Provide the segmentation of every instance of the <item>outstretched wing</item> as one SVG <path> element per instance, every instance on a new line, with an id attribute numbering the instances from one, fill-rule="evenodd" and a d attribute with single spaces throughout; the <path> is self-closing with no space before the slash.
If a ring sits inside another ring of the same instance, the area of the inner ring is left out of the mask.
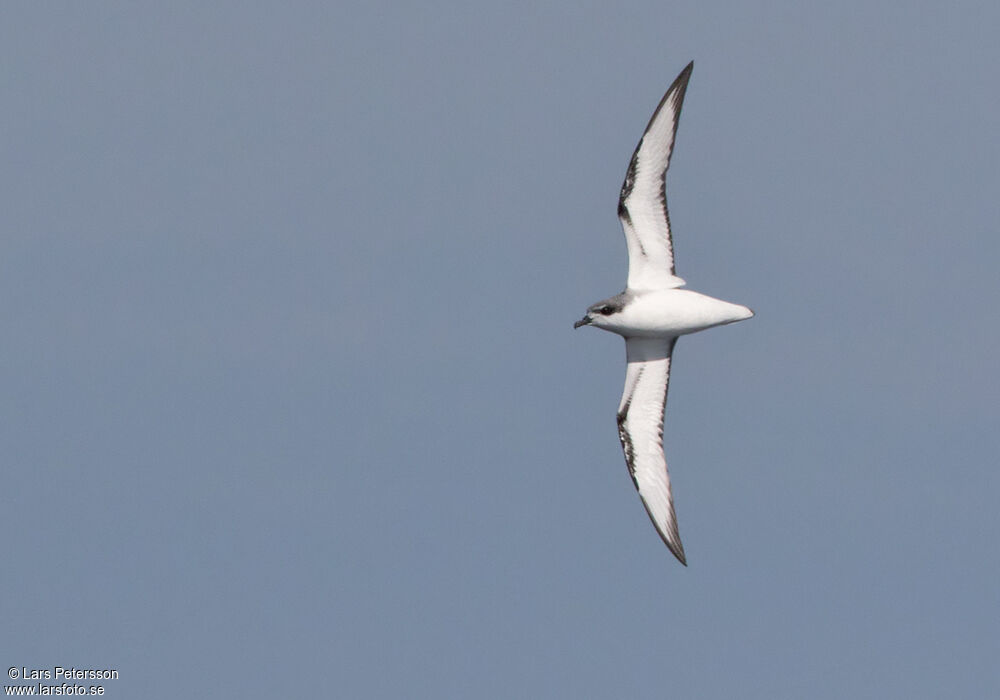
<path id="1" fill-rule="evenodd" d="M 693 61 L 678 76 L 662 98 L 634 152 L 621 190 L 618 212 L 626 238 L 629 259 L 628 288 L 635 290 L 663 289 L 682 286 L 685 282 L 676 276 L 670 225 L 665 192 L 665 177 L 670 161 L 679 117 L 685 93 L 693 67 Z"/>
<path id="2" fill-rule="evenodd" d="M 633 338 L 626 338 L 627 370 L 625 386 L 617 416 L 618 428 L 627 466 L 649 516 L 667 547 L 686 566 L 686 560 L 678 530 L 673 506 L 668 472 L 662 444 L 663 424 L 672 352 L 676 338 Z"/>

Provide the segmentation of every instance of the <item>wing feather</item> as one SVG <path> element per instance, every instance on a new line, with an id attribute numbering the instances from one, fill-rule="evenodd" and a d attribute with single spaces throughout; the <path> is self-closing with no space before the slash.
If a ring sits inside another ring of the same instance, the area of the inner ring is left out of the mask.
<path id="1" fill-rule="evenodd" d="M 671 157 L 682 104 L 693 66 L 691 61 L 678 76 L 663 96 L 633 154 L 621 191 L 618 212 L 626 238 L 629 260 L 628 288 L 636 290 L 662 289 L 682 286 L 685 282 L 676 276 L 672 241 L 665 189 L 665 178 Z"/>
<path id="2" fill-rule="evenodd" d="M 664 413 L 670 372 L 671 357 L 676 338 L 625 338 L 628 361 L 625 386 L 617 415 L 619 434 L 629 472 L 650 518 L 667 547 L 686 566 L 686 560 L 678 529 L 672 499 L 669 477 L 662 442 Z"/>

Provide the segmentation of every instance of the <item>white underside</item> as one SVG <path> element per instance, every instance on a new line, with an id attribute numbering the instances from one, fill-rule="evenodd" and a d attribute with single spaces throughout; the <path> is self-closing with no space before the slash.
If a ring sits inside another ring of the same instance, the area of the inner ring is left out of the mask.
<path id="1" fill-rule="evenodd" d="M 675 337 L 750 318 L 754 313 L 747 307 L 720 300 L 691 290 L 677 288 L 643 292 L 633 292 L 622 311 L 611 316 L 594 318 L 593 325 L 627 337 L 648 337 L 652 338 Z"/>

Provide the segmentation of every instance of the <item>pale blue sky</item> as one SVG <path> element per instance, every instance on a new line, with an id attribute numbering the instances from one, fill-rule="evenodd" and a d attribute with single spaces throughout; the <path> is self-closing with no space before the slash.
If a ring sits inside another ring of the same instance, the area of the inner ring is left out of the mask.
<path id="1" fill-rule="evenodd" d="M 0 416 L 3 666 L 118 668 L 106 697 L 627 698 L 984 698 L 1000 694 L 1000 568 L 997 459 L 1000 140 L 997 135 L 1000 8 L 994 3 L 696 2 L 594 3 L 8 3 L 0 16 L 0 192 Z M 665 433 L 688 569 L 675 562 L 651 526 L 627 475 L 613 421 L 625 369 L 620 338 L 571 326 L 589 304 L 622 289 L 626 251 L 614 210 L 628 158 L 662 92 L 689 60 L 695 60 L 668 185 L 679 273 L 694 289 L 754 307 L 756 319 L 678 342 Z"/>

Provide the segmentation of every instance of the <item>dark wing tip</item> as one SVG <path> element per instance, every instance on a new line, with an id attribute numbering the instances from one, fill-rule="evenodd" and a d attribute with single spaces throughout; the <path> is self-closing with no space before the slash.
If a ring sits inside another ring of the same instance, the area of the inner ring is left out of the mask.
<path id="1" fill-rule="evenodd" d="M 686 90 L 693 68 L 693 61 L 691 61 L 678 75 L 664 94 L 656 108 L 648 123 L 644 134 L 649 131 L 663 107 L 669 99 L 673 99 L 677 107 L 677 113 L 675 121 L 675 132 L 676 130 L 676 124 L 679 120 L 680 112 Z"/>
<path id="2" fill-rule="evenodd" d="M 664 531 L 654 517 L 640 491 L 640 498 L 654 528 L 661 539 L 674 556 L 685 566 L 687 566 L 686 557 L 677 524 L 677 520 L 672 501 L 669 504 L 671 518 L 666 531 Z M 638 490 L 631 462 L 629 461 L 631 440 L 626 448 L 625 437 L 622 437 L 623 448 L 625 448 L 627 463 L 634 482 Z M 624 435 L 624 430 L 619 432 Z"/>
<path id="3" fill-rule="evenodd" d="M 670 550 L 682 565 L 687 566 L 686 558 L 683 546 L 679 539 L 676 542 L 676 546 L 665 539 L 664 540 Z"/>
<path id="4" fill-rule="evenodd" d="M 678 93 L 676 99 L 678 118 L 681 106 L 683 102 L 685 92 L 693 70 L 693 61 L 691 61 L 678 75 L 666 92 L 663 99 L 657 109 L 658 112 L 668 97 L 675 93 Z M 654 121 L 651 118 L 650 125 Z"/>
<path id="5" fill-rule="evenodd" d="M 654 519 L 653 522 L 655 528 L 663 541 L 674 556 L 685 566 L 687 566 L 686 557 L 677 526 L 677 519 L 673 507 L 673 503 L 670 504 L 671 516 L 671 520 L 669 533 L 664 533 Z M 652 521 L 652 516 L 650 513 L 650 518 Z"/>

